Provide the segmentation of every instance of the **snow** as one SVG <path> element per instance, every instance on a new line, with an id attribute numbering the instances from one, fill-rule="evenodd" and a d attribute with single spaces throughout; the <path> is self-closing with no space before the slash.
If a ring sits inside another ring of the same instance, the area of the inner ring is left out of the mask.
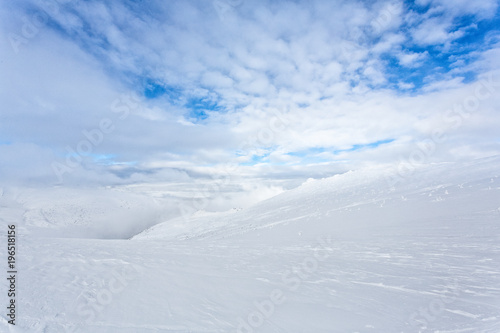
<path id="1" fill-rule="evenodd" d="M 168 196 L 108 189 L 92 190 L 44 189 L 43 196 L 36 189 L 3 189 L 0 203 L 3 225 L 15 223 L 19 226 L 18 248 L 18 317 L 16 326 L 8 325 L 6 314 L 0 314 L 0 332 L 305 332 L 500 332 L 500 156 L 467 162 L 423 165 L 396 184 L 388 182 L 387 167 L 367 168 L 323 179 L 309 180 L 300 186 L 246 208 L 217 213 L 200 212 L 191 216 L 176 216 Z M 6 280 L 2 278 L 1 289 L 6 290 Z"/>

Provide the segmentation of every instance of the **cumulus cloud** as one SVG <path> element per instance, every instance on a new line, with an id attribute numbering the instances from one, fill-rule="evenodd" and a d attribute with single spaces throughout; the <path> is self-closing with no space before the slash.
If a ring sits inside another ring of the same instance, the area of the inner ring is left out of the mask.
<path id="1" fill-rule="evenodd" d="M 496 21 L 496 1 L 466 2 L 420 0 L 411 5 L 405 2 L 319 1 L 286 1 L 252 2 L 223 0 L 214 2 L 177 1 L 140 3 L 125 1 L 106 3 L 94 1 L 3 3 L 1 32 L 6 38 L 8 48 L 2 48 L 0 68 L 7 79 L 0 83 L 2 103 L 0 130 L 0 144 L 2 177 L 14 179 L 37 179 L 47 182 L 133 183 L 185 177 L 195 179 L 216 174 L 224 164 L 239 164 L 238 172 L 249 177 L 286 175 L 301 177 L 339 172 L 368 163 L 381 163 L 399 159 L 440 122 L 434 118 L 449 106 L 462 102 L 463 93 L 474 94 L 475 85 L 481 76 L 498 68 L 498 34 L 492 27 Z M 480 151 L 494 152 L 495 133 L 487 130 L 498 122 L 498 115 L 486 110 L 491 118 L 487 120 L 477 115 L 466 119 L 434 157 L 450 158 L 455 144 L 468 146 L 460 156 L 465 156 L 476 147 Z M 489 110 L 496 101 L 497 92 L 481 102 L 479 109 Z"/>

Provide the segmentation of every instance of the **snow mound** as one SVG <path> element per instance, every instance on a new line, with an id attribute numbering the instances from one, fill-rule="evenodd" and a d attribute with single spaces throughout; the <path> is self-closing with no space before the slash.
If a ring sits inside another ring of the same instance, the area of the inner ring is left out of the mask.
<path id="1" fill-rule="evenodd" d="M 498 217 L 500 180 L 500 158 L 488 158 L 472 162 L 453 164 L 448 163 L 422 166 L 411 177 L 403 178 L 396 184 L 392 183 L 393 178 L 384 167 L 371 168 L 349 172 L 324 179 L 310 179 L 297 188 L 283 193 L 243 210 L 216 214 L 176 218 L 159 224 L 137 235 L 132 239 L 189 239 L 238 237 L 242 239 L 276 242 L 288 241 L 294 242 L 306 237 L 312 239 L 325 233 L 353 237 L 374 237 L 381 232 L 386 232 L 394 228 L 414 230 L 419 223 L 432 220 L 437 226 L 444 220 L 450 221 L 454 219 L 482 219 L 489 215 Z"/>

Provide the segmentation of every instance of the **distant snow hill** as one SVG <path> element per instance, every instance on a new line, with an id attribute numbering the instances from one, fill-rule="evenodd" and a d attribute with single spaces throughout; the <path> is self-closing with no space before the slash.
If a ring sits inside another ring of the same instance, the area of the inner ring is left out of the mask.
<path id="1" fill-rule="evenodd" d="M 22 233 L 43 236 L 81 238 L 119 239 L 128 238 L 143 230 L 172 216 L 178 216 L 175 202 L 161 198 L 157 198 L 140 193 L 136 193 L 118 188 L 71 188 L 67 187 L 27 188 L 7 188 L 4 192 L 4 198 L 0 197 L 0 209 L 3 205 L 3 216 L 5 220 L 17 220 Z"/>

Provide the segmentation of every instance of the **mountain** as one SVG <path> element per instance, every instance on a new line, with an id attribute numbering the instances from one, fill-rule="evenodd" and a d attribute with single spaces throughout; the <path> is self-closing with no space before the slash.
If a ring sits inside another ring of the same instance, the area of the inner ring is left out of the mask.
<path id="1" fill-rule="evenodd" d="M 8 316 L 1 314 L 0 331 L 11 332 L 288 332 L 367 332 L 500 332 L 500 156 L 466 162 L 421 165 L 400 175 L 393 173 L 394 168 L 376 167 L 353 171 L 324 179 L 308 180 L 300 186 L 246 208 L 220 213 L 205 213 L 169 218 L 151 227 L 151 221 L 139 223 L 144 230 L 129 239 L 97 239 L 46 233 L 42 237 L 31 231 L 33 208 L 47 207 L 18 195 L 16 209 L 5 200 L 3 209 L 24 228 L 18 239 L 18 320 L 15 327 L 7 324 Z M 127 226 L 148 216 L 147 199 L 141 197 L 134 209 L 116 212 L 112 225 L 119 226 L 120 219 L 125 219 Z M 53 216 L 75 216 L 74 210 L 54 211 Z M 96 209 L 95 201 L 90 200 L 88 209 Z M 158 222 L 166 215 L 156 214 L 154 220 Z M 96 206 L 105 205 L 116 199 L 110 198 Z M 2 279 L 1 287 L 6 290 L 8 280 Z"/>

